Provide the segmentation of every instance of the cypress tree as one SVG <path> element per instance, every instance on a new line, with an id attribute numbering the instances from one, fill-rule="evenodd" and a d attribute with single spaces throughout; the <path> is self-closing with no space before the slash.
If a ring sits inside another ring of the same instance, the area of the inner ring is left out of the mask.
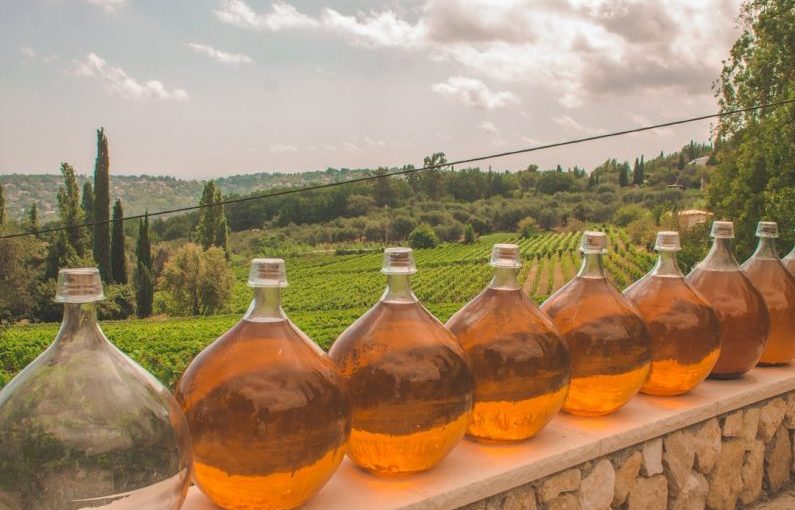
<path id="1" fill-rule="evenodd" d="M 86 181 L 84 184 L 82 194 L 82 200 L 81 204 L 84 212 L 86 223 L 93 223 L 95 216 L 95 198 L 92 185 L 90 181 Z"/>
<path id="2" fill-rule="evenodd" d="M 2 185 L 0 185 L 0 226 L 4 225 L 6 220 L 6 214 L 5 199 L 4 190 Z"/>
<path id="3" fill-rule="evenodd" d="M 228 227 L 223 206 L 208 206 L 209 204 L 221 202 L 223 198 L 220 188 L 211 180 L 205 184 L 200 201 L 200 206 L 205 206 L 199 209 L 196 230 L 196 240 L 201 245 L 202 249 L 206 250 L 212 246 L 220 247 L 228 255 L 228 248 L 227 244 L 228 232 Z"/>
<path id="4" fill-rule="evenodd" d="M 112 281 L 110 245 L 110 230 L 109 226 L 110 212 L 109 165 L 108 141 L 104 133 L 104 129 L 97 129 L 97 155 L 95 163 L 94 186 L 94 221 L 101 222 L 94 226 L 93 254 L 103 280 Z"/>
<path id="5" fill-rule="evenodd" d="M 37 207 L 35 201 L 31 206 L 29 213 L 29 227 L 30 231 L 34 233 L 38 233 L 39 227 Z"/>
<path id="6" fill-rule="evenodd" d="M 77 226 L 84 222 L 84 217 L 82 209 L 80 205 L 80 195 L 79 186 L 75 174 L 74 168 L 66 162 L 61 164 L 61 170 L 64 180 L 64 186 L 60 187 L 57 194 L 57 199 L 61 224 L 67 228 L 67 241 L 79 258 L 85 254 L 86 246 L 86 241 L 84 227 Z"/>
<path id="7" fill-rule="evenodd" d="M 127 267 L 124 242 L 125 243 L 123 223 L 123 212 L 121 200 L 116 199 L 113 209 L 112 236 L 111 241 L 111 265 L 112 281 L 119 284 L 127 284 Z"/>
<path id="8" fill-rule="evenodd" d="M 149 220 L 147 214 L 143 219 L 139 220 L 139 229 L 136 247 L 136 255 L 137 259 L 135 275 L 136 300 L 137 304 L 137 316 L 143 318 L 152 315 L 154 287 L 153 264 L 149 234 Z"/>
<path id="9" fill-rule="evenodd" d="M 625 187 L 628 185 L 629 177 L 628 178 L 629 171 L 628 164 L 626 165 L 621 165 L 619 169 L 619 184 L 621 187 Z"/>

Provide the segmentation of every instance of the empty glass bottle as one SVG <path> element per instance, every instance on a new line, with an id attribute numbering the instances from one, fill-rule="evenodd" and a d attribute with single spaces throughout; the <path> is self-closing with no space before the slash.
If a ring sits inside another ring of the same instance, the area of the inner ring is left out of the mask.
<path id="1" fill-rule="evenodd" d="M 630 299 L 640 312 L 650 332 L 652 341 L 652 359 L 649 378 L 640 390 L 645 393 L 661 396 L 679 395 L 690 391 L 707 377 L 717 361 L 720 350 L 720 333 L 717 315 L 707 303 L 685 280 L 678 266 L 676 252 L 681 249 L 678 232 L 658 232 L 655 247 L 659 254 L 656 265 L 649 273 L 625 290 L 624 294 Z"/>
<path id="2" fill-rule="evenodd" d="M 568 353 L 553 324 L 523 292 L 516 276 L 521 264 L 518 246 L 514 244 L 496 244 L 493 249 L 490 265 L 494 268 L 494 277 L 489 286 L 453 316 L 447 323 L 448 330 L 454 333 L 469 356 L 475 380 L 475 402 L 467 435 L 477 439 L 495 441 L 513 441 L 527 439 L 544 427 L 560 409 L 566 397 L 570 375 L 570 361 Z"/>
<path id="3" fill-rule="evenodd" d="M 243 319 L 201 352 L 189 365 L 178 384 L 177 397 L 185 413 L 193 437 L 194 482 L 215 504 L 228 509 L 288 509 L 297 507 L 310 498 L 328 481 L 343 459 L 350 430 L 350 409 L 343 383 L 333 364 L 321 350 L 285 316 L 281 306 L 281 289 L 287 285 L 283 259 L 253 259 L 248 284 L 254 288 L 254 298 Z"/>
<path id="4" fill-rule="evenodd" d="M 104 299 L 99 273 L 93 268 L 60 270 L 55 301 L 64 304 L 64 316 L 60 331 L 52 345 L 21 372 L 0 393 L 0 507 L 4 510 L 73 510 L 89 508 L 121 510 L 179 510 L 186 495 L 190 473 L 190 438 L 183 414 L 170 392 L 152 376 L 111 344 L 98 326 L 95 303 Z"/>
<path id="5" fill-rule="evenodd" d="M 416 272 L 412 251 L 407 248 L 388 248 L 385 252 L 382 272 L 387 275 L 388 286 L 380 301 L 353 324 L 336 340 L 329 353 L 346 381 L 352 404 L 352 429 L 348 456 L 362 468 L 379 475 L 392 475 L 426 470 L 441 461 L 464 435 L 468 427 L 473 401 L 473 377 L 464 352 L 454 336 L 420 304 L 410 287 L 410 275 Z"/>
<path id="6" fill-rule="evenodd" d="M 766 346 L 770 321 L 768 312 L 762 296 L 739 266 L 733 254 L 731 241 L 734 237 L 733 223 L 726 221 L 713 221 L 711 235 L 714 239 L 713 245 L 706 257 L 691 272 L 686 279 L 707 301 L 717 313 L 720 322 L 721 342 L 721 351 L 710 377 L 722 379 L 730 379 L 739 377 L 757 364 Z"/>
<path id="7" fill-rule="evenodd" d="M 775 239 L 779 236 L 776 222 L 761 221 L 758 225 L 756 236 L 760 238 L 756 251 L 741 267 L 756 288 L 762 295 L 766 303 L 770 317 L 770 328 L 766 347 L 759 362 L 760 365 L 777 365 L 789 363 L 795 355 L 795 279 L 782 264 L 775 247 Z"/>
<path id="8" fill-rule="evenodd" d="M 606 237 L 604 233 L 587 231 L 583 234 L 581 248 L 583 260 L 579 274 L 544 302 L 541 309 L 549 315 L 560 332 L 570 352 L 572 367 L 570 390 L 562 409 L 572 414 L 594 416 L 610 414 L 625 404 L 640 390 L 648 375 L 651 357 L 649 332 L 636 308 L 606 279 L 601 258 L 606 249 Z"/>

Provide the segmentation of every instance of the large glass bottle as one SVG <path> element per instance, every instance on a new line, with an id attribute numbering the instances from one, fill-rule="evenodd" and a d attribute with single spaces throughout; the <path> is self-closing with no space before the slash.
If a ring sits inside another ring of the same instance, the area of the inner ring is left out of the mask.
<path id="1" fill-rule="evenodd" d="M 789 272 L 795 277 L 795 245 L 790 252 L 782 259 L 782 263 Z"/>
<path id="2" fill-rule="evenodd" d="M 387 275 L 388 286 L 380 301 L 353 324 L 336 340 L 329 353 L 347 382 L 352 406 L 352 429 L 348 456 L 362 468 L 379 475 L 393 475 L 427 470 L 443 459 L 464 435 L 469 423 L 473 401 L 474 381 L 465 353 L 453 335 L 419 303 L 410 286 L 410 276 L 416 272 L 412 251 L 407 248 L 387 248 L 385 252 L 382 272 Z"/>
<path id="3" fill-rule="evenodd" d="M 178 384 L 177 397 L 185 412 L 193 439 L 194 481 L 208 498 L 222 508 L 269 510 L 295 508 L 310 498 L 328 481 L 343 459 L 350 430 L 350 409 L 343 383 L 333 364 L 317 346 L 287 318 L 281 307 L 281 289 L 287 285 L 283 259 L 253 259 L 248 284 L 254 291 L 254 298 L 243 319 L 201 352 L 189 365 Z"/>
<path id="4" fill-rule="evenodd" d="M 562 409 L 572 414 L 588 416 L 597 416 L 613 413 L 630 400 L 640 389 L 648 375 L 651 357 L 649 332 L 637 310 L 606 278 L 601 259 L 606 249 L 606 235 L 601 232 L 586 231 L 583 235 L 581 249 L 583 256 L 581 269 L 574 278 L 544 302 L 541 309 L 549 315 L 560 332 L 570 352 L 572 367 L 570 391 Z"/>
<path id="5" fill-rule="evenodd" d="M 99 273 L 93 268 L 60 270 L 55 301 L 64 304 L 63 322 L 54 343 L 0 391 L 0 507 L 4 510 L 72 510 L 88 508 L 123 510 L 179 510 L 186 494 L 190 475 L 190 438 L 183 414 L 170 392 L 152 376 L 111 344 L 98 326 L 95 303 L 104 299 Z"/>
<path id="6" fill-rule="evenodd" d="M 680 241 L 678 232 L 658 232 L 655 247 L 659 254 L 656 266 L 647 274 L 623 292 L 639 310 L 650 332 L 652 341 L 652 359 L 649 377 L 641 389 L 644 393 L 661 396 L 679 395 L 690 391 L 707 377 L 717 361 L 720 350 L 720 333 L 717 315 L 704 299 L 686 282 L 677 262 L 676 252 L 680 250 Z"/>
<path id="7" fill-rule="evenodd" d="M 775 247 L 775 240 L 778 236 L 778 228 L 775 222 L 760 221 L 756 232 L 759 242 L 756 251 L 741 267 L 751 281 L 764 298 L 770 317 L 770 328 L 766 347 L 759 362 L 760 365 L 779 365 L 789 363 L 795 355 L 795 279 L 782 264 Z"/>
<path id="8" fill-rule="evenodd" d="M 454 315 L 445 326 L 454 333 L 468 355 L 475 379 L 475 402 L 467 434 L 472 438 L 490 441 L 517 441 L 531 437 L 548 424 L 561 407 L 566 397 L 571 370 L 568 352 L 553 324 L 523 292 L 516 276 L 521 264 L 518 245 L 513 244 L 496 244 L 493 249 L 490 265 L 494 268 L 494 276 L 489 286 Z"/>
<path id="9" fill-rule="evenodd" d="M 721 351 L 710 377 L 721 379 L 738 378 L 757 364 L 766 346 L 770 320 L 768 312 L 762 296 L 741 269 L 733 254 L 731 241 L 734 237 L 733 223 L 726 221 L 713 221 L 711 235 L 714 239 L 713 245 L 706 257 L 691 272 L 686 279 L 707 301 L 717 313 L 720 324 L 721 340 Z"/>

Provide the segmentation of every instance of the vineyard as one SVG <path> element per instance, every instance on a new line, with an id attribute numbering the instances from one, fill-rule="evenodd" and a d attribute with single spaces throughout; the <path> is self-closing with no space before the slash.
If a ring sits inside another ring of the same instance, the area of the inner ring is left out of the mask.
<path id="1" fill-rule="evenodd" d="M 497 242 L 513 242 L 519 245 L 524 264 L 520 274 L 526 292 L 540 303 L 575 275 L 580 263 L 580 233 L 549 233 L 518 240 L 513 234 L 496 234 L 485 236 L 472 245 L 448 244 L 415 252 L 418 272 L 413 279 L 413 288 L 418 297 L 440 320 L 444 321 L 485 286 L 492 275 L 488 263 L 492 245 Z M 377 300 L 383 291 L 384 278 L 379 272 L 382 260 L 381 252 L 349 255 L 306 255 L 286 259 L 289 285 L 284 294 L 284 306 L 293 321 L 324 348 L 328 348 L 338 335 Z M 252 292 L 245 286 L 248 268 L 243 260 L 235 266 L 236 279 L 230 314 L 215 316 L 102 322 L 102 326 L 108 337 L 121 349 L 167 384 L 173 386 L 187 363 L 206 345 L 236 322 L 249 304 Z M 0 331 L 0 387 L 51 343 L 58 330 L 58 324 L 16 325 Z M 632 244 L 623 229 L 604 227 L 611 247 L 605 259 L 605 267 L 611 280 L 621 289 L 647 272 L 653 264 L 654 255 Z"/>

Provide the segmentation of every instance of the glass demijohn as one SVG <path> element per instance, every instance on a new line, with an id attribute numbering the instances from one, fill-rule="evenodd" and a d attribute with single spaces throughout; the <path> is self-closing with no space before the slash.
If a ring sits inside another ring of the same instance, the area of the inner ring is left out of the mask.
<path id="1" fill-rule="evenodd" d="M 0 507 L 4 510 L 73 510 L 84 509 L 133 510 L 178 510 L 185 498 L 190 478 L 190 438 L 183 414 L 170 392 L 152 376 L 111 344 L 97 324 L 96 303 L 104 298 L 99 273 L 93 268 L 60 270 L 55 301 L 64 304 L 64 316 L 60 330 L 52 345 L 14 378 L 0 393 Z"/>
<path id="2" fill-rule="evenodd" d="M 722 379 L 738 378 L 755 366 L 761 357 L 766 345 L 770 322 L 768 311 L 762 296 L 742 270 L 734 257 L 731 242 L 734 237 L 733 223 L 726 221 L 713 221 L 711 235 L 714 239 L 713 245 L 706 257 L 691 271 L 686 280 L 703 296 L 716 312 L 720 321 L 721 343 L 721 351 L 710 377 Z"/>
<path id="3" fill-rule="evenodd" d="M 493 249 L 490 265 L 494 268 L 494 276 L 489 286 L 448 320 L 447 326 L 456 336 L 469 356 L 475 380 L 475 403 L 467 435 L 477 439 L 491 441 L 513 441 L 526 439 L 534 435 L 548 423 L 560 409 L 566 397 L 570 375 L 570 361 L 568 353 L 553 324 L 523 292 L 516 276 L 521 265 L 518 246 L 513 244 L 496 244 Z"/>
<path id="4" fill-rule="evenodd" d="M 472 407 L 474 384 L 471 371 L 463 350 L 453 335 L 421 305 L 411 290 L 410 275 L 416 272 L 412 251 L 407 248 L 388 248 L 385 252 L 382 272 L 387 275 L 388 286 L 380 301 L 353 324 L 336 340 L 329 353 L 346 381 L 352 404 L 352 429 L 348 456 L 362 468 L 379 475 L 392 475 L 428 470 L 444 458 L 467 431 Z"/>
<path id="5" fill-rule="evenodd" d="M 778 256 L 775 245 L 775 240 L 778 236 L 777 223 L 763 221 L 758 224 L 756 236 L 760 239 L 756 251 L 741 267 L 756 288 L 762 295 L 766 303 L 770 318 L 770 328 L 766 347 L 759 362 L 760 365 L 779 365 L 789 363 L 795 354 L 795 279 L 784 266 Z"/>
<path id="6" fill-rule="evenodd" d="M 606 249 L 606 235 L 601 232 L 586 231 L 582 238 L 583 261 L 579 274 L 543 303 L 541 309 L 549 315 L 561 334 L 569 350 L 572 366 L 570 391 L 562 409 L 572 414 L 588 416 L 597 416 L 613 413 L 630 400 L 640 389 L 648 375 L 651 357 L 650 335 L 638 311 L 606 278 L 602 264 L 602 257 Z"/>
<path id="7" fill-rule="evenodd" d="M 287 284 L 283 259 L 253 259 L 248 284 L 254 291 L 254 298 L 243 319 L 204 350 L 191 363 L 178 383 L 177 398 L 185 413 L 193 437 L 194 482 L 216 504 L 227 509 L 288 509 L 297 507 L 309 499 L 328 481 L 343 459 L 350 430 L 350 409 L 342 383 L 333 364 L 321 350 L 285 316 L 281 306 L 281 291 Z"/>
<path id="8" fill-rule="evenodd" d="M 782 259 L 782 263 L 789 272 L 795 277 L 795 246 L 793 246 L 792 250 Z"/>
<path id="9" fill-rule="evenodd" d="M 717 315 L 707 303 L 685 280 L 678 266 L 676 252 L 681 249 L 678 232 L 658 232 L 655 248 L 659 254 L 657 263 L 649 273 L 625 290 L 624 294 L 630 299 L 640 312 L 650 332 L 652 341 L 652 360 L 649 378 L 640 390 L 645 393 L 660 396 L 669 396 L 682 394 L 691 390 L 705 379 L 714 367 L 720 353 L 720 333 Z"/>

